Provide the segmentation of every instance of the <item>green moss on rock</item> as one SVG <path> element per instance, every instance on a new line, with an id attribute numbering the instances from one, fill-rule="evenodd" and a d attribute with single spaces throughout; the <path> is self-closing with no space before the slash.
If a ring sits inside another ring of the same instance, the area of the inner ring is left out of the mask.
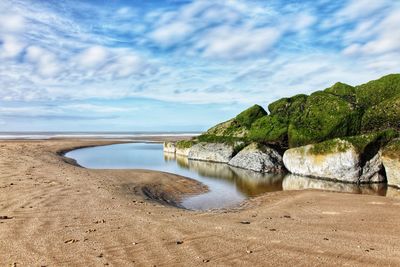
<path id="1" fill-rule="evenodd" d="M 193 140 L 181 140 L 176 142 L 176 148 L 180 149 L 184 149 L 192 147 L 192 146 L 197 143 Z"/>
<path id="2" fill-rule="evenodd" d="M 303 94 L 299 94 L 289 98 L 283 98 L 274 102 L 270 104 L 269 104 L 268 108 L 271 114 L 272 115 L 276 115 L 285 118 L 289 118 L 298 113 L 303 111 L 308 96 Z"/>
<path id="3" fill-rule="evenodd" d="M 387 144 L 387 145 L 383 150 L 383 155 L 388 157 L 391 158 L 395 158 L 400 159 L 400 139 L 395 139 L 393 140 Z"/>
<path id="4" fill-rule="evenodd" d="M 356 135 L 358 136 L 343 137 L 343 139 L 350 142 L 356 149 L 358 153 L 364 153 L 366 149 L 370 146 L 377 147 L 375 148 L 380 148 L 384 146 L 399 135 L 400 134 L 396 131 L 391 129 L 383 131 L 368 134 Z"/>
<path id="5" fill-rule="evenodd" d="M 324 92 L 317 92 L 312 94 L 307 98 L 307 102 L 305 106 L 305 111 L 300 114 L 297 119 L 291 121 L 288 130 L 289 147 L 294 147 L 319 142 L 337 137 L 352 135 L 357 134 L 360 128 L 361 116 L 360 112 L 353 107 L 350 103 L 337 96 Z"/>
<path id="6" fill-rule="evenodd" d="M 391 74 L 381 78 L 356 87 L 356 93 L 357 101 L 362 108 L 366 109 L 378 104 L 391 98 L 400 95 L 400 74 Z"/>
<path id="7" fill-rule="evenodd" d="M 337 138 L 329 140 L 314 144 L 310 150 L 311 154 L 326 154 L 340 152 L 344 152 L 353 146 L 357 153 L 362 154 L 369 150 L 373 147 L 375 152 L 384 146 L 399 135 L 397 131 L 391 130 L 387 130 L 381 132 L 373 133 L 354 136 Z"/>
<path id="8" fill-rule="evenodd" d="M 266 116 L 257 120 L 252 126 L 249 132 L 249 138 L 251 141 L 265 143 L 285 143 L 287 140 L 288 123 L 287 119 L 281 117 L 276 115 L 269 115 L 271 116 Z"/>
<path id="9" fill-rule="evenodd" d="M 267 113 L 261 106 L 257 105 L 253 105 L 253 106 L 242 112 L 238 115 L 236 116 L 235 120 L 239 125 L 248 129 L 250 128 L 253 123 L 254 122 L 258 119 L 267 115 Z"/>
<path id="10" fill-rule="evenodd" d="M 362 121 L 362 132 L 368 132 L 379 131 L 390 128 L 400 130 L 400 95 L 399 95 L 382 102 L 368 109 L 363 116 Z"/>
<path id="11" fill-rule="evenodd" d="M 283 98 L 272 103 L 268 107 L 270 114 L 268 115 L 262 107 L 255 105 L 241 113 L 231 120 L 221 123 L 211 128 L 197 139 L 207 142 L 221 142 L 230 143 L 239 141 L 256 142 L 267 144 L 277 144 L 282 148 L 302 146 L 313 143 L 318 143 L 339 137 L 358 136 L 364 133 L 374 133 L 389 129 L 400 131 L 400 74 L 391 74 L 374 81 L 355 87 L 342 83 L 337 83 L 323 91 L 315 92 L 309 96 L 301 94 L 288 98 Z M 354 138 L 350 139 L 358 148 L 362 149 L 366 137 Z"/>
<path id="12" fill-rule="evenodd" d="M 315 155 L 328 154 L 333 153 L 344 152 L 351 148 L 351 144 L 347 141 L 337 138 L 318 143 L 313 145 L 309 151 L 310 153 Z"/>
<path id="13" fill-rule="evenodd" d="M 234 118 L 225 122 L 219 124 L 211 128 L 204 134 L 200 138 L 204 140 L 218 140 L 233 139 L 237 138 L 242 139 L 246 137 L 251 126 L 256 120 L 263 117 L 267 115 L 267 113 L 260 105 L 255 105 L 242 112 Z"/>
<path id="14" fill-rule="evenodd" d="M 324 90 L 326 92 L 334 95 L 340 97 L 346 101 L 352 103 L 356 103 L 356 91 L 355 87 L 349 85 L 344 83 L 338 82 L 331 87 Z"/>

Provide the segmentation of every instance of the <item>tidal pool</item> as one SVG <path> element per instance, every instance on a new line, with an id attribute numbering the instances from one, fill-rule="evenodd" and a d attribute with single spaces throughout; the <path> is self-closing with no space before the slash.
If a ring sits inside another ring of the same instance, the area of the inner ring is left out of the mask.
<path id="1" fill-rule="evenodd" d="M 146 169 L 167 172 L 176 174 L 194 179 L 208 186 L 209 192 L 183 199 L 181 205 L 187 209 L 202 210 L 233 207 L 247 198 L 257 196 L 267 192 L 286 190 L 319 189 L 341 192 L 386 195 L 387 186 L 383 184 L 363 185 L 357 185 L 333 182 L 291 175 L 273 174 L 263 174 L 251 171 L 231 167 L 226 164 L 213 163 L 189 160 L 185 157 L 180 157 L 173 154 L 163 153 L 163 145 L 158 143 L 129 143 L 78 149 L 68 152 L 66 156 L 74 159 L 83 167 L 95 169 Z M 397 190 L 391 190 L 391 194 L 400 194 Z"/>

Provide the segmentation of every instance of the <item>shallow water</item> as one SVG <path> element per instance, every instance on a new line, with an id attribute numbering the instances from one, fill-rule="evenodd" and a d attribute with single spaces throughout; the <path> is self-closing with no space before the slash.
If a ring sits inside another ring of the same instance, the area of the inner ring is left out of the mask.
<path id="1" fill-rule="evenodd" d="M 400 195 L 400 191 L 390 188 L 383 184 L 363 185 L 362 186 L 314 179 L 292 175 L 270 174 L 263 174 L 255 172 L 231 167 L 225 164 L 213 163 L 189 160 L 185 157 L 177 157 L 173 154 L 163 153 L 163 145 L 155 143 L 128 143 L 79 149 L 66 153 L 67 157 L 75 159 L 83 167 L 95 169 L 147 169 L 174 173 L 200 181 L 209 187 L 209 192 L 195 196 L 188 197 L 181 202 L 182 206 L 189 209 L 202 210 L 235 206 L 247 198 L 257 196 L 264 193 L 284 190 L 319 189 L 342 192 L 367 194 L 386 195 L 390 190 L 391 195 Z"/>

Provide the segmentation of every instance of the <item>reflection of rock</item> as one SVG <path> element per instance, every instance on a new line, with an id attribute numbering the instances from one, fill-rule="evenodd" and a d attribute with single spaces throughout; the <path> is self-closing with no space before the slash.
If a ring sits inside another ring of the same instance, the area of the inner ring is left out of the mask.
<path id="1" fill-rule="evenodd" d="M 176 161 L 177 163 L 180 167 L 188 169 L 189 167 L 189 161 L 187 157 L 177 154 L 176 155 Z"/>
<path id="2" fill-rule="evenodd" d="M 209 162 L 200 161 L 194 160 L 188 160 L 188 167 L 190 170 L 194 170 L 199 174 L 203 176 L 217 178 L 221 178 L 229 180 L 233 180 L 233 173 L 231 169 L 228 165 L 219 163 Z"/>
<path id="3" fill-rule="evenodd" d="M 164 155 L 164 160 L 167 161 L 174 161 L 176 158 L 174 153 L 165 152 L 163 155 Z"/>
<path id="4" fill-rule="evenodd" d="M 278 191 L 282 190 L 282 180 L 284 176 L 283 174 L 263 173 L 256 172 L 243 169 L 240 168 L 230 167 L 234 174 L 234 180 L 236 185 L 240 190 L 242 192 L 248 196 L 256 196 L 266 192 Z"/>
<path id="5" fill-rule="evenodd" d="M 234 152 L 233 147 L 225 144 L 219 143 L 200 143 L 193 146 L 190 150 L 188 157 L 189 159 L 207 161 L 211 162 L 215 162 L 228 163 L 232 157 Z"/>
<path id="6" fill-rule="evenodd" d="M 351 143 L 347 141 L 338 139 L 334 139 L 323 143 L 295 148 L 289 149 L 284 153 L 283 160 L 285 167 L 292 173 L 307 176 L 319 177 L 355 183 L 362 182 L 362 183 L 371 182 L 380 182 L 384 180 L 383 176 L 377 173 L 382 169 L 381 154 L 377 153 L 367 161 L 364 161 L 362 157 Z M 325 151 L 321 152 L 315 151 L 317 146 L 320 150 L 322 146 L 326 146 L 330 151 Z"/>
<path id="7" fill-rule="evenodd" d="M 175 143 L 173 142 L 164 142 L 163 145 L 163 151 L 167 153 L 175 153 L 176 149 Z"/>
<path id="8" fill-rule="evenodd" d="M 193 171 L 196 171 L 200 175 L 206 177 L 210 177 L 222 180 L 225 180 L 234 184 L 240 192 L 248 196 L 256 196 L 263 193 L 282 190 L 281 182 L 284 176 L 280 174 L 264 174 L 238 168 L 231 167 L 225 164 L 192 160 L 188 160 L 188 168 Z M 182 163 L 182 165 L 178 163 L 181 167 L 185 167 Z"/>
<path id="9" fill-rule="evenodd" d="M 387 177 L 387 181 L 389 185 L 395 186 L 400 188 L 400 140 L 394 140 L 384 149 L 382 157 L 383 165 L 384 165 Z"/>
<path id="10" fill-rule="evenodd" d="M 282 172 L 284 168 L 281 155 L 273 149 L 263 145 L 259 145 L 254 142 L 243 149 L 235 156 L 229 161 L 229 165 L 240 168 L 252 170 L 258 172 Z"/>
<path id="11" fill-rule="evenodd" d="M 292 174 L 289 174 L 284 177 L 282 185 L 283 190 L 294 190 L 313 189 L 317 189 L 331 191 L 350 193 L 381 195 L 385 195 L 387 186 L 381 183 L 379 184 L 363 184 L 359 185 L 350 183 L 346 183 L 330 181 L 301 176 Z"/>
<path id="12" fill-rule="evenodd" d="M 400 188 L 396 188 L 396 187 L 389 186 L 387 189 L 386 196 L 389 197 L 400 198 Z"/>

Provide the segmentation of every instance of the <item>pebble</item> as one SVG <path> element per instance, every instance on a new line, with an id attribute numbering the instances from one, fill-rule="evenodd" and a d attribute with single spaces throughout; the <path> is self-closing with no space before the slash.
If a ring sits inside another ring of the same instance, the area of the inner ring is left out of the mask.
<path id="1" fill-rule="evenodd" d="M 208 259 L 203 259 L 203 263 L 207 263 L 211 261 Z"/>
<path id="2" fill-rule="evenodd" d="M 242 221 L 239 223 L 244 224 L 250 224 L 250 222 L 248 221 Z"/>
<path id="3" fill-rule="evenodd" d="M 13 217 L 7 216 L 0 216 L 0 219 L 4 220 L 9 219 L 13 219 Z"/>
<path id="4" fill-rule="evenodd" d="M 179 240 L 175 242 L 177 243 L 175 244 L 179 244 L 178 245 L 185 243 L 183 241 Z"/>

